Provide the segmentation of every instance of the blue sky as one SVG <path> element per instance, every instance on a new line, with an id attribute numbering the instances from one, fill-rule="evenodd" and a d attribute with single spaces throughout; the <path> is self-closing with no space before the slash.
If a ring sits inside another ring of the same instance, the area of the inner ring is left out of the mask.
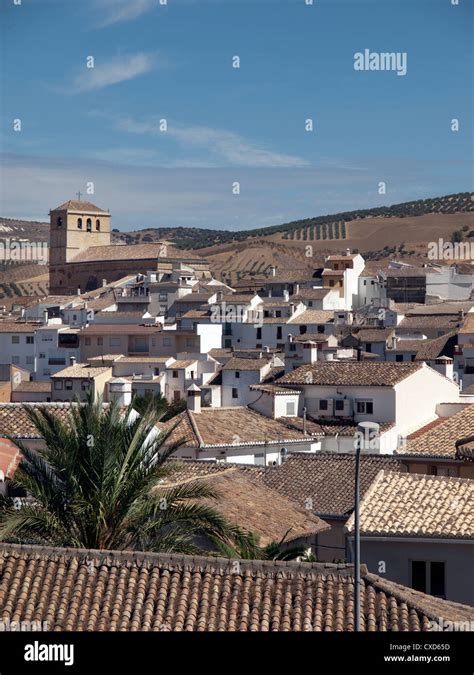
<path id="1" fill-rule="evenodd" d="M 46 219 L 48 210 L 94 183 L 94 194 L 87 198 L 112 212 L 114 226 L 124 230 L 147 226 L 188 226 L 236 229 L 264 226 L 320 214 L 472 190 L 473 40 L 472 36 L 473 0 L 394 0 L 316 0 L 309 6 L 302 0 L 168 0 L 165 6 L 158 0 L 20 0 L 0 0 L 2 55 L 1 143 L 3 183 L 1 216 Z M 354 71 L 354 54 L 367 49 L 373 52 L 405 52 L 408 72 L 403 77 L 392 71 Z M 313 118 L 313 132 L 305 131 L 305 119 Z M 378 194 L 378 182 L 386 181 L 386 195 Z M 451 131 L 451 119 L 459 119 L 459 132 Z M 232 68 L 232 57 L 240 56 L 240 69 Z M 13 131 L 13 119 L 21 119 L 21 131 Z M 159 131 L 160 119 L 167 119 L 167 132 Z M 232 194 L 233 182 L 240 182 L 240 195 Z M 95 68 L 86 68 L 86 58 L 93 56 Z"/>

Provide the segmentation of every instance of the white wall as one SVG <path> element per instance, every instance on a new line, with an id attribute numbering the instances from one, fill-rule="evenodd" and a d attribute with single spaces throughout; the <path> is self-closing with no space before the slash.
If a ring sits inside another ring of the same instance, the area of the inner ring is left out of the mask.
<path id="1" fill-rule="evenodd" d="M 412 375 L 396 385 L 396 423 L 399 433 L 407 434 L 421 426 L 425 422 L 427 423 L 435 417 L 438 403 L 459 402 L 459 388 L 457 384 L 441 375 L 427 366 L 424 366 Z"/>

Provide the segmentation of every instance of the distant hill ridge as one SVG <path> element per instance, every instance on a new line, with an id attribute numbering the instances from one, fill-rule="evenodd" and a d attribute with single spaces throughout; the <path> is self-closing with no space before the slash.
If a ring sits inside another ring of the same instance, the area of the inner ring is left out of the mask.
<path id="1" fill-rule="evenodd" d="M 216 245 L 276 234 L 281 234 L 283 239 L 335 239 L 344 240 L 346 236 L 345 223 L 377 217 L 394 218 L 414 217 L 429 214 L 449 214 L 474 212 L 474 192 L 464 192 L 455 194 L 366 209 L 359 209 L 298 220 L 267 227 L 235 231 L 188 227 L 174 227 L 142 228 L 129 232 L 121 232 L 117 229 L 112 230 L 113 242 L 133 244 L 158 241 L 165 239 L 172 241 L 179 248 L 193 249 L 210 247 Z M 27 238 L 31 240 L 44 240 L 49 238 L 49 224 L 45 222 L 5 218 L 0 218 L 0 239 L 8 237 Z"/>

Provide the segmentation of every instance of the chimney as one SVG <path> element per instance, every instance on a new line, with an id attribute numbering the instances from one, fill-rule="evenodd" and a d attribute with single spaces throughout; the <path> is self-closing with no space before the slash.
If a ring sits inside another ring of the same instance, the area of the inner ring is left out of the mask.
<path id="1" fill-rule="evenodd" d="M 43 322 L 46 326 L 48 323 L 49 317 L 47 308 L 44 310 L 43 311 Z"/>
<path id="2" fill-rule="evenodd" d="M 79 286 L 77 289 L 77 295 L 80 296 L 81 294 L 81 289 Z"/>
<path id="3" fill-rule="evenodd" d="M 107 279 L 103 278 L 102 281 L 102 287 L 105 287 L 107 284 Z"/>
<path id="4" fill-rule="evenodd" d="M 288 290 L 284 290 L 283 293 L 284 300 L 285 302 L 289 302 L 289 292 Z"/>
<path id="5" fill-rule="evenodd" d="M 264 352 L 268 354 L 270 351 L 270 350 L 269 346 L 264 346 Z"/>
<path id="6" fill-rule="evenodd" d="M 348 248 L 346 250 L 346 256 L 350 256 L 351 254 L 351 250 L 352 249 Z"/>
<path id="7" fill-rule="evenodd" d="M 109 401 L 117 401 L 120 406 L 128 406 L 132 400 L 132 382 L 124 378 L 116 378 L 109 381 L 108 385 L 109 395 Z"/>
<path id="8" fill-rule="evenodd" d="M 303 407 L 302 412 L 303 429 L 303 433 L 306 437 L 307 430 L 307 426 L 306 424 L 307 418 L 307 408 L 305 407 Z"/>
<path id="9" fill-rule="evenodd" d="M 392 342 L 391 347 L 393 349 L 395 349 L 397 344 L 398 340 L 397 336 L 393 335 L 391 339 Z"/>
<path id="10" fill-rule="evenodd" d="M 294 338 L 293 339 L 293 335 L 291 334 L 292 333 L 288 334 L 288 339 L 289 343 L 292 343 Z"/>
<path id="11" fill-rule="evenodd" d="M 187 405 L 189 410 L 197 414 L 201 412 L 201 391 L 196 384 L 192 384 L 187 391 Z"/>
<path id="12" fill-rule="evenodd" d="M 276 268 L 273 264 L 271 267 L 271 276 L 274 277 L 276 276 Z"/>
<path id="13" fill-rule="evenodd" d="M 465 313 L 464 310 L 460 310 L 458 314 L 458 317 L 460 321 L 463 321 L 465 317 Z"/>
<path id="14" fill-rule="evenodd" d="M 70 360 L 70 366 L 72 367 L 76 365 L 76 357 L 74 356 L 70 356 L 69 362 Z"/>

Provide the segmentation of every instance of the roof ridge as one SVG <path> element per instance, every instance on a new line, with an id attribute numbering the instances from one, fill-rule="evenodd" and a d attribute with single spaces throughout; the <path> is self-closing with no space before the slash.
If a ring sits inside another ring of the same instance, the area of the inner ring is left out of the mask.
<path id="1" fill-rule="evenodd" d="M 0 556 L 5 552 L 30 554 L 34 555 L 47 554 L 63 557 L 72 556 L 79 558 L 105 560 L 127 560 L 131 563 L 142 562 L 159 562 L 180 565 L 192 564 L 210 568 L 234 567 L 237 561 L 242 571 L 257 571 L 265 569 L 270 570 L 274 569 L 275 573 L 298 571 L 304 571 L 328 574 L 338 574 L 342 576 L 351 577 L 354 570 L 354 565 L 345 563 L 305 562 L 270 560 L 254 560 L 197 555 L 190 555 L 178 553 L 165 553 L 145 551 L 127 550 L 89 549 L 69 547 L 44 546 L 29 544 L 16 544 L 0 542 Z M 361 575 L 364 576 L 369 573 L 364 563 L 361 567 Z"/>

